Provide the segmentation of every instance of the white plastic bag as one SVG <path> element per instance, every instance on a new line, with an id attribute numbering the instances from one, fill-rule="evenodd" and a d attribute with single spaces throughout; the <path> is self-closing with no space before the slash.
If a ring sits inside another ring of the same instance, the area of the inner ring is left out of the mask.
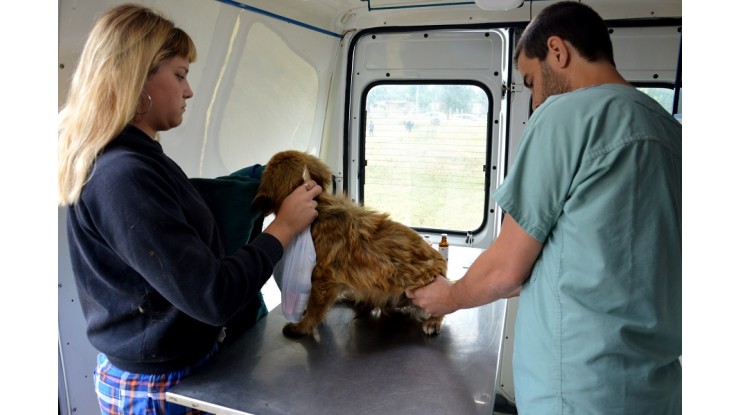
<path id="1" fill-rule="evenodd" d="M 289 322 L 299 322 L 306 308 L 311 289 L 311 275 L 316 262 L 316 255 L 309 227 L 294 238 L 287 247 L 283 258 L 282 277 L 280 282 L 281 292 L 281 308 L 284 316 Z"/>

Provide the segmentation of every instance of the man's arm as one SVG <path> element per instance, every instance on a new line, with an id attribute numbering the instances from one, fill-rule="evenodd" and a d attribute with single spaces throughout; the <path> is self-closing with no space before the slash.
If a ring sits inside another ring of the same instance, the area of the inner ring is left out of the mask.
<path id="1" fill-rule="evenodd" d="M 433 315 L 440 316 L 464 308 L 470 308 L 486 304 L 502 298 L 507 298 L 518 295 L 521 286 L 530 275 L 533 266 L 542 249 L 542 244 L 527 233 L 508 215 L 506 215 L 499 235 L 492 245 L 475 260 L 466 274 L 458 281 L 454 283 L 439 276 L 433 283 L 412 291 L 407 290 L 407 296 L 413 300 L 414 304 L 421 307 Z"/>

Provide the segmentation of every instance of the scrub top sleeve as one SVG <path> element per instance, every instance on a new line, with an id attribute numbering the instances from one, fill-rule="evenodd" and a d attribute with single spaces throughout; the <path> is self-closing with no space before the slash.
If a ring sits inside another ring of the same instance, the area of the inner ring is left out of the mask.
<path id="1" fill-rule="evenodd" d="M 549 100 L 533 114 L 525 131 L 513 166 L 502 184 L 493 194 L 495 200 L 507 214 L 511 215 L 518 225 L 534 238 L 543 243 L 554 226 L 561 213 L 570 189 L 580 156 L 579 141 L 571 125 L 565 125 L 552 114 L 557 111 L 546 111 L 553 102 Z"/>

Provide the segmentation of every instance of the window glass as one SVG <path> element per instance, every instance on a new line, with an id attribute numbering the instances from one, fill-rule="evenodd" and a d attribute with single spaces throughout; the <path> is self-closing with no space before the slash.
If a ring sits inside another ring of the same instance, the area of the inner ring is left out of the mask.
<path id="1" fill-rule="evenodd" d="M 674 117 L 680 122 L 682 122 L 682 89 L 683 88 L 679 89 L 678 105 L 676 114 L 674 114 Z"/>
<path id="2" fill-rule="evenodd" d="M 365 206 L 391 214 L 392 219 L 416 228 L 466 232 L 476 230 L 484 224 L 486 204 L 487 159 L 490 97 L 480 86 L 471 84 L 381 84 L 373 86 L 367 92 L 365 101 L 364 174 L 363 202 Z"/>
<path id="3" fill-rule="evenodd" d="M 681 113 L 682 115 L 682 89 L 679 89 L 677 112 L 673 113 L 674 89 L 667 87 L 653 87 L 637 86 L 638 89 L 654 99 L 664 107 L 669 113 L 673 114 L 676 119 L 680 121 L 682 120 Z"/>
<path id="4" fill-rule="evenodd" d="M 638 87 L 638 89 L 654 99 L 663 106 L 663 108 L 670 113 L 674 112 L 673 111 L 673 107 L 674 91 L 672 88 L 660 87 Z"/>

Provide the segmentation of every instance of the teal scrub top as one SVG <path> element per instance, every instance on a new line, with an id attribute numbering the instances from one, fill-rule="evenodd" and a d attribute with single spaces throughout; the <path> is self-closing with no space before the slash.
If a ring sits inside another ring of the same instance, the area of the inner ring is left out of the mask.
<path id="1" fill-rule="evenodd" d="M 681 250 L 681 125 L 651 98 L 634 88 L 609 83 L 549 97 L 531 116 L 511 171 L 494 195 L 500 206 L 531 236 L 543 243 L 543 250 L 521 292 L 515 328 L 514 379 L 517 406 L 520 414 L 676 414 L 681 412 Z"/>

